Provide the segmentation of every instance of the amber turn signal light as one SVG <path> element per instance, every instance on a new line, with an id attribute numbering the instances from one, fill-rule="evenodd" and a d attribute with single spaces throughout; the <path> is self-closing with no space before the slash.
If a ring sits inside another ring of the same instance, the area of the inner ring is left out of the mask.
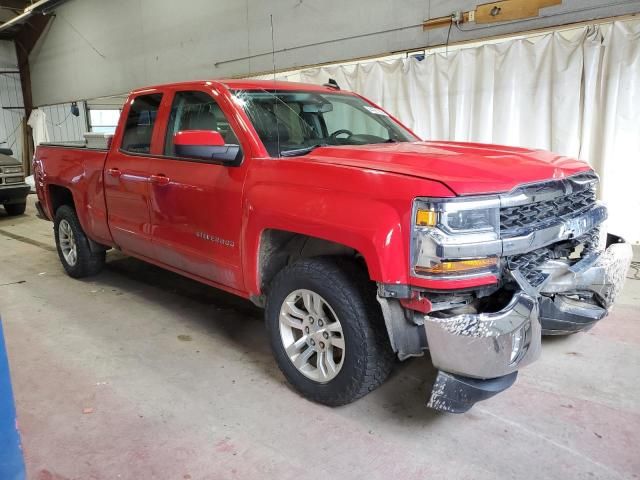
<path id="1" fill-rule="evenodd" d="M 421 226 L 436 226 L 437 222 L 437 211 L 419 209 L 416 213 L 416 225 Z"/>
<path id="2" fill-rule="evenodd" d="M 415 269 L 417 273 L 437 274 L 466 273 L 477 270 L 483 269 L 497 265 L 497 258 L 493 257 L 491 258 L 485 258 L 465 260 L 448 261 L 444 261 L 431 267 L 416 266 Z"/>

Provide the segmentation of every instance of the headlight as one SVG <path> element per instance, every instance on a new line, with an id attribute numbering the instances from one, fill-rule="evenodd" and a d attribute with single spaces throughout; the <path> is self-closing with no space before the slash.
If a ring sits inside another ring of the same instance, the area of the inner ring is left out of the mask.
<path id="1" fill-rule="evenodd" d="M 417 199 L 414 205 L 411 262 L 412 273 L 422 276 L 463 275 L 485 274 L 489 271 L 495 270 L 498 263 L 497 257 L 482 256 L 482 248 L 478 248 L 478 258 L 445 257 L 441 247 L 476 243 L 480 246 L 499 241 L 500 235 L 500 199 L 494 196 L 485 197 L 440 199 Z"/>
<path id="2" fill-rule="evenodd" d="M 419 227 L 436 227 L 453 234 L 472 234 L 482 232 L 494 232 L 496 239 L 499 235 L 499 199 L 495 197 L 489 197 L 482 199 L 453 199 L 448 201 L 440 200 L 416 200 L 416 207 L 415 224 Z"/>
<path id="3" fill-rule="evenodd" d="M 2 172 L 6 174 L 10 174 L 23 173 L 23 168 L 20 166 L 12 166 L 10 167 L 4 167 L 2 168 Z"/>

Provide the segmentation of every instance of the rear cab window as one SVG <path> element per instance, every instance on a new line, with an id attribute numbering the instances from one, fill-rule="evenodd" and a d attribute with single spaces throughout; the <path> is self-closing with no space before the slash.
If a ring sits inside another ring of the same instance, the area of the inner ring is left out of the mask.
<path id="1" fill-rule="evenodd" d="M 162 93 L 154 93 L 135 97 L 130 107 L 126 122 L 121 145 L 121 150 L 128 152 L 135 153 L 150 154 L 151 142 L 159 108 L 161 103 L 162 97 Z"/>

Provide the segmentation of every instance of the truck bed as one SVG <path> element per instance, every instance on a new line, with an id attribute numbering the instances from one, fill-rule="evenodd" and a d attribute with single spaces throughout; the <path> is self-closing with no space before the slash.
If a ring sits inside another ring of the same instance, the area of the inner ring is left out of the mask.
<path id="1" fill-rule="evenodd" d="M 43 146 L 52 146 L 74 148 L 79 148 L 97 150 L 108 150 L 110 142 L 113 136 L 112 134 L 88 132 L 83 134 L 85 141 L 52 142 L 46 142 L 39 144 Z"/>
<path id="2" fill-rule="evenodd" d="M 107 224 L 103 171 L 108 152 L 106 149 L 89 148 L 84 144 L 67 143 L 51 143 L 38 145 L 35 156 L 34 169 L 37 190 L 43 189 L 43 182 L 39 181 L 42 173 L 46 172 L 47 184 L 55 186 L 58 195 L 72 195 L 76 206 L 80 222 L 87 235 L 96 242 L 110 244 L 112 240 Z M 55 210 L 51 199 L 56 199 L 55 195 L 39 195 L 47 200 L 42 205 L 45 215 L 52 220 Z"/>
<path id="3" fill-rule="evenodd" d="M 70 141 L 68 142 L 44 142 L 39 144 L 39 146 L 50 147 L 78 148 L 89 149 L 90 147 L 87 146 L 86 142 L 84 142 L 76 141 L 78 142 Z M 90 148 L 92 149 L 101 149 L 103 148 Z"/>

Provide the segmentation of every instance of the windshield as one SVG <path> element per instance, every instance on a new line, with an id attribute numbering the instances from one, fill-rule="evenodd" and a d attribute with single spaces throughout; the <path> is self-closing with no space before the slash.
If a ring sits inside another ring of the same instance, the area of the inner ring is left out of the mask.
<path id="1" fill-rule="evenodd" d="M 236 90 L 233 93 L 237 103 L 243 107 L 269 154 L 273 157 L 303 155 L 320 146 L 337 145 L 358 145 L 418 141 L 416 137 L 389 117 L 386 113 L 354 95 L 296 91 Z"/>

